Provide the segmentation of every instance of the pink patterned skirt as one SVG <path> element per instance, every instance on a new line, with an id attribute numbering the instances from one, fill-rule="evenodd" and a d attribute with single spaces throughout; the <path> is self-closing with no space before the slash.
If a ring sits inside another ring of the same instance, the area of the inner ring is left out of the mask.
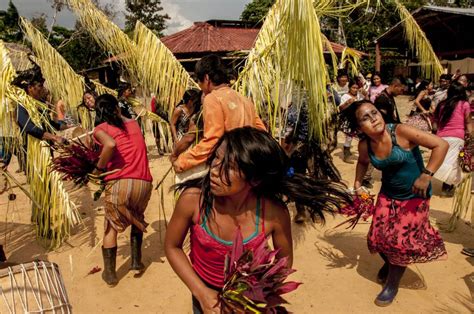
<path id="1" fill-rule="evenodd" d="M 424 199 L 418 198 L 407 200 L 397 200 L 391 199 L 382 194 L 379 194 L 375 212 L 373 215 L 372 222 L 368 235 L 368 248 L 371 253 L 382 253 L 386 255 L 390 263 L 401 266 L 405 266 L 413 263 L 422 263 L 437 260 L 447 259 L 447 253 L 442 239 L 438 232 L 430 225 L 429 218 L 429 199 Z"/>

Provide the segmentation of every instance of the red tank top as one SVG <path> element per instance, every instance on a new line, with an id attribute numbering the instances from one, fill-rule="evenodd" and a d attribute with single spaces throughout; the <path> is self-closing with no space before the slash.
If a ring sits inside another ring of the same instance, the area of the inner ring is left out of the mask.
<path id="1" fill-rule="evenodd" d="M 116 169 L 120 169 L 122 170 L 105 177 L 105 181 L 108 181 L 120 179 L 137 179 L 151 182 L 152 178 L 149 167 L 145 141 L 139 125 L 136 120 L 130 120 L 124 123 L 125 127 L 125 131 L 117 127 L 104 122 L 96 127 L 94 130 L 94 134 L 101 129 L 115 140 L 116 144 L 115 150 L 113 156 L 107 165 L 107 172 Z"/>
<path id="2" fill-rule="evenodd" d="M 206 283 L 212 286 L 219 288 L 224 287 L 224 280 L 225 258 L 230 252 L 234 243 L 220 239 L 209 230 L 207 226 L 206 221 L 210 211 L 210 207 L 206 211 L 202 224 L 194 224 L 191 229 L 190 239 L 191 247 L 189 255 L 194 269 L 201 279 Z M 256 229 L 254 233 L 244 240 L 244 250 L 253 250 L 267 240 L 265 233 L 264 216 L 264 202 L 263 200 L 260 212 L 260 198 L 257 202 L 257 206 Z M 258 232 L 259 228 L 260 214 L 261 213 L 262 224 L 261 233 Z M 200 221 L 200 217 L 198 217 L 198 222 Z"/>

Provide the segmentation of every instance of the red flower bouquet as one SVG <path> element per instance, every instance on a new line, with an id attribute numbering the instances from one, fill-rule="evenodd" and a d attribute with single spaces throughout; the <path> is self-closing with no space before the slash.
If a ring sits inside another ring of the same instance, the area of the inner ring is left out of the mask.
<path id="1" fill-rule="evenodd" d="M 60 172 L 62 175 L 62 179 L 67 180 L 72 180 L 77 185 L 84 185 L 88 183 L 91 178 L 90 174 L 96 169 L 96 165 L 99 159 L 100 151 L 89 147 L 79 141 L 73 141 L 63 145 L 55 145 L 53 148 L 57 154 L 52 160 L 51 170 Z"/>
<path id="2" fill-rule="evenodd" d="M 236 236 L 230 256 L 226 256 L 225 284 L 222 290 L 219 294 L 220 305 L 222 313 L 289 313 L 282 305 L 288 303 L 280 296 L 286 293 L 296 290 L 301 283 L 289 281 L 285 282 L 286 278 L 295 271 L 287 266 L 288 262 L 288 258 L 276 258 L 278 250 L 269 250 L 265 241 L 254 250 L 248 250 L 244 251 L 242 235 L 239 228 Z"/>
<path id="3" fill-rule="evenodd" d="M 352 203 L 347 205 L 339 210 L 339 213 L 348 216 L 354 216 L 335 227 L 337 227 L 349 223 L 348 229 L 353 229 L 361 218 L 365 221 L 371 216 L 372 216 L 375 210 L 374 200 L 376 195 L 371 195 L 365 191 L 361 195 L 354 195 Z"/>

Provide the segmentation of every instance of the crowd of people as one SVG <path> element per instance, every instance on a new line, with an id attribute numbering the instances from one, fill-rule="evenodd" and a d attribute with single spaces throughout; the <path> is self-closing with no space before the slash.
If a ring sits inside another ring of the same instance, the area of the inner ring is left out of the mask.
<path id="1" fill-rule="evenodd" d="M 324 223 L 325 215 L 352 201 L 352 197 L 342 183 L 309 175 L 308 165 L 308 122 L 306 97 L 297 97 L 303 104 L 292 103 L 288 110 L 288 124 L 279 143 L 269 134 L 252 101 L 231 88 L 227 70 L 221 58 L 210 54 L 196 63 L 195 74 L 200 90 L 188 90 L 169 118 L 174 151 L 169 155 L 177 177 L 175 190 L 179 195 L 165 237 L 165 252 L 171 266 L 192 293 L 193 313 L 218 313 L 217 294 L 224 284 L 225 256 L 230 252 L 237 229 L 242 233 L 245 248 L 252 249 L 270 240 L 278 251 L 277 257 L 288 257 L 288 268 L 292 265 L 293 253 L 290 214 L 287 205 L 289 200 L 296 203 L 295 221 L 302 224 L 308 215 Z M 441 75 L 437 90 L 430 81 L 420 81 L 413 100 L 414 107 L 405 124 L 394 99 L 405 92 L 406 81 L 400 77 L 391 78 L 386 86 L 380 73 L 352 78 L 340 71 L 335 83 L 327 89 L 339 113 L 339 129 L 344 132 L 343 161 L 349 161 L 354 140 L 358 139 L 358 154 L 353 190 L 358 195 L 366 188 L 372 188 L 372 174 L 374 167 L 382 172 L 382 182 L 367 239 L 369 251 L 380 255 L 384 262 L 376 278 L 384 286 L 374 302 L 381 307 L 391 304 L 397 294 L 399 283 L 407 265 L 445 259 L 447 254 L 443 241 L 429 221 L 430 198 L 432 194 L 431 181 L 433 177 L 443 182 L 443 196 L 450 197 L 461 180 L 461 170 L 458 159 L 460 149 L 471 144 L 472 134 L 471 114 L 474 103 L 466 76 Z M 118 283 L 116 271 L 117 235 L 130 227 L 131 270 L 140 273 L 145 267 L 141 260 L 143 234 L 148 226 L 144 214 L 151 196 L 152 183 L 146 146 L 141 127 L 130 100 L 134 90 L 130 84 L 121 84 L 117 97 L 107 94 L 98 96 L 92 84 L 88 84 L 79 111 L 84 111 L 79 116 L 93 122 L 93 139 L 100 149 L 101 154 L 94 174 L 106 173 L 105 222 L 102 251 L 104 263 L 102 278 L 111 287 Z M 17 122 L 23 133 L 39 139 L 63 143 L 63 138 L 48 131 L 48 127 L 33 124 L 26 109 L 19 103 Z M 29 96 L 42 101 L 44 80 L 37 69 L 24 74 L 15 84 L 25 90 Z M 58 130 L 69 126 L 61 114 L 51 124 Z M 192 243 L 189 258 L 182 247 L 188 232 Z M 8 166 L 10 157 L 2 151 L 4 167 Z M 158 112 L 160 107 L 155 97 L 152 111 Z M 424 164 L 422 153 L 429 153 L 428 164 Z M 159 130 L 154 130 L 159 152 Z M 473 255 L 469 248 L 464 253 Z"/>

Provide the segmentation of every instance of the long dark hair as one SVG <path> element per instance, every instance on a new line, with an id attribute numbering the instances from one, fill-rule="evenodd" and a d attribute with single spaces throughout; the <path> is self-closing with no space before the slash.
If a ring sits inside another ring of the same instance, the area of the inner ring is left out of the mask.
<path id="1" fill-rule="evenodd" d="M 380 73 L 381 72 L 376 71 L 371 77 L 371 86 L 373 86 L 375 87 L 374 79 L 376 75 L 377 76 L 381 79 L 381 84 L 383 84 L 382 77 Z"/>
<path id="2" fill-rule="evenodd" d="M 364 104 L 370 104 L 375 105 L 369 100 L 359 100 L 361 101 L 356 101 L 351 104 L 344 112 L 346 117 L 348 121 L 350 130 L 354 132 L 358 130 L 359 124 L 356 115 L 357 110 Z M 364 138 L 365 134 L 358 134 L 359 137 Z"/>
<path id="3" fill-rule="evenodd" d="M 208 55 L 203 57 L 196 63 L 195 70 L 195 74 L 198 80 L 199 81 L 203 81 L 206 74 L 209 76 L 210 81 L 216 85 L 224 84 L 229 83 L 229 79 L 226 67 L 224 65 L 221 58 L 216 55 Z"/>
<path id="4" fill-rule="evenodd" d="M 201 98 L 202 92 L 198 90 L 194 89 L 189 89 L 184 93 L 183 98 L 180 103 L 180 104 L 187 104 L 191 100 L 194 106 L 194 113 L 200 111 L 201 107 Z"/>
<path id="5" fill-rule="evenodd" d="M 415 90 L 415 95 L 414 99 L 416 99 L 421 92 L 427 89 L 427 88 L 431 82 L 427 80 L 422 80 L 424 81 L 421 81 L 417 88 Z"/>
<path id="6" fill-rule="evenodd" d="M 461 101 L 467 101 L 467 97 L 466 90 L 462 84 L 454 80 L 450 85 L 447 92 L 447 99 L 439 104 L 436 108 L 434 114 L 440 126 L 443 127 L 448 123 L 457 105 Z"/>
<path id="7" fill-rule="evenodd" d="M 230 185 L 229 172 L 232 166 L 236 165 L 247 182 L 252 182 L 252 191 L 256 196 L 274 200 L 283 203 L 285 199 L 289 201 L 294 201 L 305 206 L 309 211 L 312 218 L 319 216 L 324 223 L 324 211 L 334 213 L 336 209 L 351 201 L 351 197 L 346 191 L 346 186 L 341 183 L 311 178 L 302 174 L 293 173 L 293 169 L 289 168 L 289 159 L 277 141 L 266 132 L 249 127 L 243 127 L 226 132 L 215 146 L 207 162 L 210 167 L 216 156 L 216 151 L 221 145 L 225 145 L 225 152 L 220 165 L 220 171 L 223 181 Z M 182 191 L 191 187 L 201 187 L 201 213 L 205 212 L 205 209 L 212 205 L 214 197 L 211 192 L 210 183 L 210 170 L 204 177 L 184 182 L 175 186 L 176 191 Z"/>
<path id="8" fill-rule="evenodd" d="M 33 63 L 33 67 L 27 70 L 21 71 L 19 71 L 17 75 L 13 81 L 12 80 L 12 84 L 26 91 L 27 91 L 28 87 L 32 86 L 38 83 L 43 84 L 45 81 L 44 77 L 43 77 L 41 69 L 33 60 L 29 58 L 32 63 Z"/>
<path id="9" fill-rule="evenodd" d="M 121 82 L 117 88 L 118 98 L 121 98 L 126 90 L 128 89 L 132 89 L 132 85 L 130 83 L 126 82 Z"/>
<path id="10" fill-rule="evenodd" d="M 119 108 L 117 99 L 112 95 L 108 94 L 104 94 L 99 96 L 96 100 L 96 124 L 104 123 L 105 122 L 109 124 L 117 127 L 125 131 L 125 126 L 123 121 L 118 113 L 120 111 Z"/>

